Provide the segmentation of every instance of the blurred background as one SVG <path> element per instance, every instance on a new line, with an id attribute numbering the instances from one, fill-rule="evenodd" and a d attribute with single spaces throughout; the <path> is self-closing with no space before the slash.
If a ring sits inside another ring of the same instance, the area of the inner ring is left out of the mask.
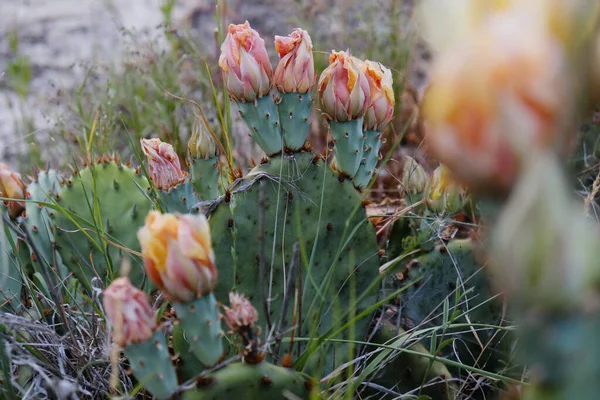
<path id="1" fill-rule="evenodd" d="M 0 160 L 28 172 L 32 165 L 50 164 L 57 167 L 76 161 L 90 134 L 95 136 L 92 152 L 97 155 L 107 151 L 130 157 L 132 143 L 137 143 L 140 137 L 160 136 L 174 144 L 182 156 L 185 151 L 185 142 L 193 122 L 193 107 L 168 93 L 200 103 L 218 132 L 230 126 L 238 148 L 248 149 L 247 128 L 235 118 L 235 113 L 225 121 L 218 120 L 216 109 L 228 100 L 221 94 L 221 79 L 217 64 L 220 45 L 229 23 L 243 23 L 246 19 L 264 37 L 274 63 L 277 59 L 272 42 L 274 34 L 286 35 L 296 26 L 309 31 L 313 39 L 318 73 L 327 66 L 329 51 L 350 49 L 356 56 L 382 62 L 394 72 L 398 120 L 390 130 L 399 133 L 411 121 L 403 140 L 420 144 L 417 103 L 426 79 L 427 53 L 415 34 L 416 26 L 413 15 L 416 0 L 382 0 L 366 2 L 357 0 L 231 0 L 227 1 L 191 0 L 0 0 Z M 324 147 L 327 133 L 319 117 L 315 116 L 311 141 Z M 260 151 L 244 152 L 243 158 L 260 158 Z"/>

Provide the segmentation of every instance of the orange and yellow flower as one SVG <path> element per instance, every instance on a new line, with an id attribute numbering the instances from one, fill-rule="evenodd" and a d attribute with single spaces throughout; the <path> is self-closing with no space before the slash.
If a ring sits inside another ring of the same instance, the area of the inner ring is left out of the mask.
<path id="1" fill-rule="evenodd" d="M 13 199 L 17 200 L 21 200 L 25 199 L 26 193 L 25 185 L 23 183 L 19 174 L 14 172 L 4 163 L 0 163 L 0 197 Z M 15 218 L 22 213 L 24 206 L 22 202 L 4 200 L 4 204 L 7 206 L 10 218 Z"/>
<path id="2" fill-rule="evenodd" d="M 212 292 L 217 284 L 217 271 L 215 264 L 209 225 L 204 215 L 185 215 L 163 214 L 157 211 L 151 211 L 146 218 L 145 225 L 138 232 L 145 268 L 150 278 L 169 300 L 186 303 Z"/>

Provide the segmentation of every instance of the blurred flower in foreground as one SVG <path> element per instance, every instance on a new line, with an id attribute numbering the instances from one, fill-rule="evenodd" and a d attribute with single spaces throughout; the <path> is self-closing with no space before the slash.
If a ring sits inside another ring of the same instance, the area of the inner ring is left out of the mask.
<path id="1" fill-rule="evenodd" d="M 196 215 L 184 215 L 162 214 L 157 211 L 151 211 L 146 218 L 145 225 L 138 232 L 138 236 L 141 246 L 144 264 L 150 278 L 169 300 L 184 303 L 188 303 L 197 298 L 212 293 L 217 282 L 217 272 L 214 261 L 214 256 L 208 222 L 202 214 Z"/>
<path id="2" fill-rule="evenodd" d="M 114 341 L 120 346 L 124 347 L 132 343 L 140 343 L 149 339 L 153 334 L 156 328 L 156 317 L 149 303 L 145 293 L 132 285 L 128 278 L 124 277 L 114 280 L 110 285 L 103 293 L 103 302 L 105 311 L 108 318 L 112 325 Z"/>
<path id="3" fill-rule="evenodd" d="M 571 102 L 573 96 L 568 66 L 563 49 L 542 30 L 535 28 L 527 14 L 500 13 L 487 19 L 487 25 L 474 34 L 463 46 L 440 55 L 432 69 L 430 86 L 425 95 L 423 106 L 427 137 L 438 158 L 475 191 L 488 192 L 506 192 L 512 187 L 522 163 L 533 148 L 563 148 L 568 139 L 560 134 L 570 128 Z"/>
<path id="4" fill-rule="evenodd" d="M 288 37 L 279 36 L 275 36 L 275 48 L 281 58 L 276 68 L 273 79 L 274 85 L 283 93 L 298 93 L 303 94 L 308 92 L 314 87 L 316 80 L 314 65 L 312 40 L 307 32 L 297 27 Z"/>
<path id="5" fill-rule="evenodd" d="M 531 164 L 519 182 L 499 218 L 492 237 L 493 272 L 503 291 L 514 301 L 517 307 L 534 305 L 546 308 L 563 310 L 575 305 L 583 305 L 594 298 L 600 279 L 598 264 L 600 257 L 599 232 L 583 215 L 580 204 L 570 197 L 570 190 L 558 159 L 547 154 L 533 154 Z"/>
<path id="6" fill-rule="evenodd" d="M 359 59 L 358 65 L 367 78 L 370 89 L 371 101 L 366 113 L 364 123 L 364 129 L 369 130 L 382 131 L 389 123 L 392 120 L 394 113 L 395 100 L 393 88 L 393 80 L 391 71 L 380 63 L 366 60 L 362 63 Z"/>
<path id="7" fill-rule="evenodd" d="M 368 81 L 365 75 L 360 69 L 356 58 L 352 57 L 349 52 L 339 52 L 333 51 L 329 58 L 329 65 L 321 74 L 318 84 L 318 89 L 323 110 L 328 119 L 338 122 L 343 122 L 351 120 L 356 120 L 364 117 L 371 102 L 371 95 Z"/>
<path id="8" fill-rule="evenodd" d="M 0 197 L 22 200 L 25 199 L 25 192 L 26 190 L 19 174 L 12 171 L 6 164 L 0 162 Z M 24 208 L 23 203 L 15 201 L 3 201 L 7 207 L 10 218 L 15 218 L 20 215 Z"/>
<path id="9" fill-rule="evenodd" d="M 445 165 L 441 164 L 434 172 L 425 190 L 425 200 L 428 208 L 433 211 L 439 213 L 445 212 L 451 214 L 460 210 L 466 202 L 467 198 L 467 194 L 463 186 L 454 180 L 449 169 Z"/>
<path id="10" fill-rule="evenodd" d="M 147 156 L 149 173 L 153 183 L 157 188 L 165 190 L 177 185 L 185 180 L 186 174 L 181 168 L 180 161 L 172 145 L 162 142 L 157 138 L 151 139 L 141 139 L 143 153 Z"/>
<path id="11" fill-rule="evenodd" d="M 231 97 L 237 101 L 246 102 L 252 102 L 256 99 L 268 94 L 271 88 L 272 68 L 266 49 L 264 40 L 260 36 L 247 22 L 243 24 L 235 25 L 231 23 L 226 38 L 221 47 L 221 54 L 219 60 L 219 65 L 222 70 L 224 83 Z"/>

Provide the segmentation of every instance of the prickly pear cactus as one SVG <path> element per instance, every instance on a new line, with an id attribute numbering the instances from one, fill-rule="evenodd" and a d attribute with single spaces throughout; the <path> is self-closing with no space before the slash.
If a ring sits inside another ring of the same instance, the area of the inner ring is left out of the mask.
<path id="1" fill-rule="evenodd" d="M 56 243 L 64 264 L 89 289 L 92 278 L 98 277 L 104 282 L 109 278 L 117 275 L 123 258 L 131 260 L 130 279 L 140 288 L 149 288 L 142 264 L 130 252 L 139 252 L 140 248 L 136 237 L 136 233 L 152 206 L 147 193 L 150 187 L 147 179 L 136 170 L 107 159 L 102 160 L 72 175 L 57 196 L 57 203 L 65 212 L 56 213 Z"/>
<path id="2" fill-rule="evenodd" d="M 61 278 L 66 277 L 67 271 L 63 264 L 59 254 L 55 250 L 55 240 L 54 235 L 56 212 L 52 207 L 55 200 L 60 197 L 59 193 L 66 184 L 65 180 L 58 171 L 51 169 L 40 171 L 32 182 L 27 187 L 27 201 L 25 207 L 26 211 L 23 220 L 23 224 L 29 233 L 35 249 L 43 259 L 35 263 L 37 270 L 49 266 L 57 271 Z M 33 248 L 30 248 L 31 259 L 35 259 Z"/>
<path id="3" fill-rule="evenodd" d="M 186 181 L 174 187 L 167 190 L 160 190 L 157 197 L 158 203 L 165 212 L 177 213 L 197 213 L 198 211 L 197 204 L 200 200 L 195 191 L 191 181 L 187 178 Z"/>
<path id="4" fill-rule="evenodd" d="M 322 333 L 333 326 L 334 302 L 345 311 L 350 307 L 352 311 L 343 323 L 375 303 L 378 288 L 369 286 L 377 280 L 379 261 L 378 250 L 374 228 L 367 220 L 360 195 L 350 180 L 339 178 L 322 159 L 308 152 L 273 157 L 267 162 L 257 167 L 236 183 L 211 212 L 210 222 L 216 258 L 219 266 L 219 279 L 216 294 L 218 298 L 226 298 L 228 291 L 235 290 L 248 294 L 261 312 L 260 325 L 268 329 L 264 309 L 261 305 L 269 299 L 269 318 L 276 323 L 283 318 L 282 328 L 291 327 L 294 308 L 294 288 L 299 288 L 297 323 L 301 326 L 301 335 L 307 335 L 313 327 Z M 356 336 L 363 336 L 367 321 L 363 320 L 356 324 Z M 292 272 L 294 247 L 298 241 L 300 250 Z M 281 315 L 284 297 L 287 302 L 285 315 Z M 356 310 L 351 306 L 355 294 L 357 299 Z M 261 256 L 264 263 L 261 271 Z"/>
<path id="5" fill-rule="evenodd" d="M 463 239 L 436 246 L 432 251 L 409 261 L 393 278 L 400 287 L 407 287 L 400 299 L 400 313 L 409 329 L 417 325 L 421 328 L 445 326 L 450 322 L 457 324 L 485 324 L 501 326 L 503 322 L 502 305 L 498 299 L 494 299 L 496 294 L 482 266 L 474 256 L 472 240 Z M 462 328 L 450 328 L 445 331 L 447 336 L 458 338 L 455 348 L 462 356 L 461 361 L 465 363 L 490 361 L 488 367 L 508 357 L 494 329 L 473 331 Z M 444 354 L 449 356 L 452 351 L 451 346 L 446 348 Z M 448 316 L 443 312 L 445 300 L 448 306 Z"/>
<path id="6" fill-rule="evenodd" d="M 0 311 L 4 311 L 8 312 L 15 309 L 20 303 L 20 298 L 22 283 L 22 279 L 18 261 L 13 253 L 11 244 L 16 240 L 0 217 Z"/>
<path id="7" fill-rule="evenodd" d="M 198 380 L 198 388 L 187 392 L 183 394 L 182 400 L 207 400 L 232 399 L 236 398 L 274 400 L 290 398 L 299 399 L 309 399 L 312 386 L 311 382 L 293 370 L 273 365 L 267 362 L 262 362 L 256 365 L 238 363 L 230 365 L 214 373 L 208 374 Z"/>

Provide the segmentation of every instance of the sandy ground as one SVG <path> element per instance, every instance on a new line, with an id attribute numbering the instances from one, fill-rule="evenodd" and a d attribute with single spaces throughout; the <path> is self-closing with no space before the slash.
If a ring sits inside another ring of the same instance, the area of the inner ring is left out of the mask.
<path id="1" fill-rule="evenodd" d="M 124 33 L 131 34 L 140 39 L 161 39 L 163 16 L 160 10 L 161 0 L 0 0 L 0 160 L 15 165 L 17 153 L 27 151 L 28 139 L 34 136 L 43 142 L 54 139 L 48 136 L 48 128 L 59 120 L 68 102 L 64 95 L 80 84 L 92 65 L 118 65 L 128 40 L 124 40 Z M 290 7 L 291 2 L 283 0 L 228 0 L 227 14 L 230 22 L 242 23 L 247 18 L 254 28 L 266 36 L 285 33 L 293 27 L 294 14 L 299 6 Z M 198 30 L 198 34 L 212 41 L 214 27 L 214 0 L 177 0 L 173 16 L 174 26 L 185 25 Z M 341 26 L 335 23 L 352 12 L 360 18 L 364 5 L 356 1 L 358 9 L 345 9 L 333 0 L 312 0 L 304 10 L 309 13 L 315 29 L 329 38 L 344 37 Z M 29 94 L 23 100 L 9 87 L 6 70 L 14 58 L 9 46 L 9 32 L 18 32 L 18 53 L 28 57 L 33 69 Z M 23 116 L 33 121 L 35 131 L 14 125 L 23 122 Z M 376 3 L 388 4 L 388 0 L 372 0 Z M 25 130 L 26 136 L 16 133 Z"/>

